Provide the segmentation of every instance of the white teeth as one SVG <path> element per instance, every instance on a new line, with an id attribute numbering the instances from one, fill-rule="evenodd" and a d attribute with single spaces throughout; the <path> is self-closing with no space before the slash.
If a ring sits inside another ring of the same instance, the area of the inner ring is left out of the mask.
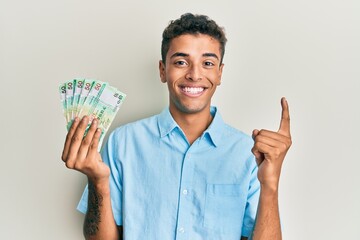
<path id="1" fill-rule="evenodd" d="M 185 92 L 193 94 L 196 94 L 201 92 L 204 91 L 204 88 L 200 87 L 184 87 L 183 90 Z"/>

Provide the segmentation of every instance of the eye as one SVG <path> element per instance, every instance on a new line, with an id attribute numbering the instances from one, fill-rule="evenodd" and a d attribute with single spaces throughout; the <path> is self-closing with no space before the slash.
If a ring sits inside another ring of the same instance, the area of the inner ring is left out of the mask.
<path id="1" fill-rule="evenodd" d="M 182 60 L 179 60 L 175 62 L 175 65 L 183 66 L 187 64 L 186 62 Z"/>
<path id="2" fill-rule="evenodd" d="M 215 66 L 215 64 L 214 63 L 209 61 L 205 61 L 204 64 L 204 65 L 208 67 Z"/>

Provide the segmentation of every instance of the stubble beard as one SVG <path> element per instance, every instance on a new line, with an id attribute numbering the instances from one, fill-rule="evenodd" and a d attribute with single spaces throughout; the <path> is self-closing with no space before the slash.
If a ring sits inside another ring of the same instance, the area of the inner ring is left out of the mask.
<path id="1" fill-rule="evenodd" d="M 176 109 L 176 110 L 182 113 L 187 114 L 195 114 L 201 112 L 208 107 L 208 104 L 201 105 L 197 105 L 191 106 L 193 104 L 190 104 L 190 106 L 182 103 L 181 100 L 175 97 L 176 98 L 171 99 L 170 97 L 170 104 L 172 104 L 174 109 L 175 107 Z"/>

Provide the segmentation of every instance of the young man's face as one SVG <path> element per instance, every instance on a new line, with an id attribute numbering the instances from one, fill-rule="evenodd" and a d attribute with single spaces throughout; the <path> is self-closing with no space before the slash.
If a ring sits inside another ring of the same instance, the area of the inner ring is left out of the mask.
<path id="1" fill-rule="evenodd" d="M 194 35 L 186 34 L 175 38 L 171 41 L 169 49 L 166 56 L 166 65 L 161 60 L 159 65 L 161 81 L 168 84 L 170 99 L 170 110 L 173 114 L 175 112 L 188 114 L 197 113 L 208 110 L 210 106 L 211 98 L 215 92 L 216 88 L 220 84 L 223 66 L 220 62 L 221 60 L 220 45 L 219 41 L 207 35 L 202 34 Z"/>

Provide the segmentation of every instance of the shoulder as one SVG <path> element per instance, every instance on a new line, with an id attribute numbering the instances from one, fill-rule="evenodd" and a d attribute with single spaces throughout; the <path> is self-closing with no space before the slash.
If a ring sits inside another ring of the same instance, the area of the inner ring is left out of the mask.
<path id="1" fill-rule="evenodd" d="M 116 160 L 123 163 L 140 155 L 145 154 L 153 149 L 156 143 L 155 139 L 158 139 L 159 133 L 158 123 L 156 115 L 150 117 L 128 123 L 116 128 L 109 136 L 105 149 L 107 149 L 109 155 L 113 155 Z"/>
<path id="2" fill-rule="evenodd" d="M 228 124 L 224 123 L 223 130 L 223 138 L 230 141 L 234 141 L 234 142 L 243 144 L 248 146 L 252 146 L 254 143 L 254 142 L 251 136 L 240 130 Z"/>
<path id="3" fill-rule="evenodd" d="M 254 161 L 254 157 L 251 151 L 254 145 L 254 142 L 251 136 L 240 130 L 229 125 L 225 123 L 222 128 L 221 139 L 221 147 L 229 156 L 233 156 L 236 161 L 246 162 L 245 166 L 246 165 L 249 170 L 255 168 L 256 162 Z"/>
<path id="4" fill-rule="evenodd" d="M 155 131 L 158 131 L 158 114 L 149 117 L 134 121 L 134 122 L 127 123 L 123 125 L 116 128 L 110 135 L 110 137 L 120 137 L 126 135 L 127 137 L 130 136 L 136 136 L 136 135 L 140 136 L 143 134 L 148 134 Z"/>

